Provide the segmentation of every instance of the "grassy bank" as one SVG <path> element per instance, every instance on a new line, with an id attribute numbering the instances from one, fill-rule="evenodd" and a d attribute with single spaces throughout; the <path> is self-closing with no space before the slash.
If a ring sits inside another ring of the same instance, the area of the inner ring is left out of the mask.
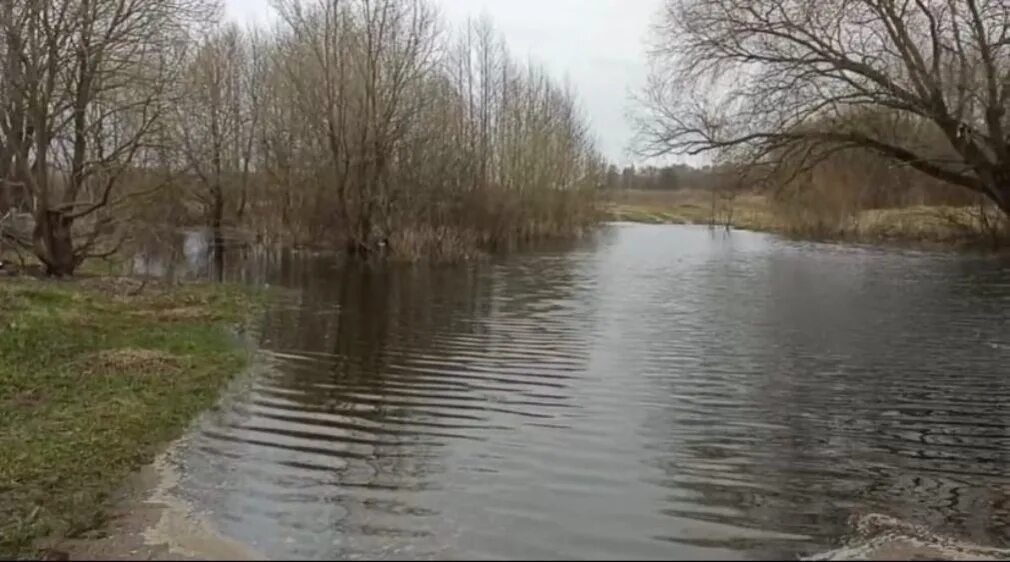
<path id="1" fill-rule="evenodd" d="M 93 278 L 70 282 L 0 278 L 0 529 L 0 558 L 34 556 L 33 544 L 38 538 L 74 536 L 101 524 L 104 504 L 110 492 L 130 473 L 151 460 L 165 443 L 179 436 L 193 416 L 213 403 L 220 386 L 244 367 L 248 355 L 226 328 L 246 319 L 256 299 L 236 288 L 203 285 L 177 287 L 143 286 L 137 281 L 108 278 Z"/>
<path id="2" fill-rule="evenodd" d="M 729 223 L 737 228 L 750 230 L 771 231 L 780 230 L 783 226 L 765 197 L 758 195 L 741 195 L 730 201 L 723 198 L 713 198 L 711 193 L 694 190 L 662 191 L 623 190 L 610 195 L 605 206 L 605 218 L 610 220 L 662 224 L 710 224 L 714 217 L 717 224 Z"/>
<path id="3" fill-rule="evenodd" d="M 605 218 L 610 220 L 662 224 L 709 224 L 714 221 L 718 225 L 729 224 L 737 229 L 771 232 L 800 238 L 842 240 L 875 243 L 904 243 L 960 246 L 1005 245 L 1007 233 L 989 225 L 996 219 L 990 212 L 985 222 L 979 208 L 943 206 L 913 206 L 885 209 L 858 210 L 850 212 L 828 211 L 794 205 L 776 204 L 760 194 L 741 194 L 732 199 L 715 198 L 709 193 L 689 190 L 662 191 L 626 190 L 611 195 L 605 207 Z"/>

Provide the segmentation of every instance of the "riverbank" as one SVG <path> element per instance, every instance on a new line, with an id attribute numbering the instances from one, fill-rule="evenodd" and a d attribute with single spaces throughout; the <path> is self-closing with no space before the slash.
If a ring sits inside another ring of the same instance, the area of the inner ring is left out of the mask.
<path id="1" fill-rule="evenodd" d="M 167 443 L 178 437 L 193 417 L 213 403 L 221 386 L 246 366 L 249 354 L 227 328 L 245 321 L 257 298 L 235 287 L 209 285 L 164 286 L 127 279 L 93 277 L 72 281 L 53 281 L 24 278 L 0 279 L 0 451 L 0 558 L 39 556 L 38 542 L 78 536 L 103 524 L 111 495 L 129 475 L 151 462 Z"/>
<path id="2" fill-rule="evenodd" d="M 747 230 L 764 231 L 777 231 L 783 228 L 766 198 L 759 195 L 747 195 L 738 197 L 732 204 L 732 214 L 727 200 L 713 199 L 712 194 L 696 190 L 662 191 L 622 190 L 610 194 L 604 205 L 604 215 L 607 220 L 656 224 L 711 224 L 714 216 L 716 224 L 724 224 L 728 220 L 733 227 Z"/>
<path id="3" fill-rule="evenodd" d="M 803 209 L 789 209 L 776 205 L 765 196 L 758 194 L 741 194 L 731 199 L 713 198 L 711 194 L 693 190 L 667 191 L 624 190 L 611 195 L 604 207 L 604 216 L 609 220 L 658 224 L 704 224 L 729 225 L 736 229 L 775 233 L 797 238 L 875 243 L 889 243 L 955 247 L 1002 246 L 1007 242 L 1006 235 L 981 224 L 979 210 L 967 207 L 932 206 L 916 206 L 899 208 L 862 210 L 844 216 L 822 217 Z"/>

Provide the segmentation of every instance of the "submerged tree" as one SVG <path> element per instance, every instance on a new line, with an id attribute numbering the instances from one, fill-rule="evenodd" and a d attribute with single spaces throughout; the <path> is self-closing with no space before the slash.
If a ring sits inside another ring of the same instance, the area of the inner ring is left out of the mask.
<path id="1" fill-rule="evenodd" d="M 891 161 L 984 196 L 1010 215 L 1010 42 L 1010 5 L 1003 0 L 716 0 L 668 0 L 657 28 L 650 80 L 641 97 L 643 111 L 637 119 L 639 150 L 648 155 L 717 151 L 775 169 L 785 161 L 807 168 L 836 152 L 854 149 L 870 150 Z M 894 136 L 895 129 L 916 130 L 916 134 Z"/>
<path id="2" fill-rule="evenodd" d="M 243 214 L 252 172 L 252 160 L 259 115 L 258 107 L 257 45 L 232 24 L 214 31 L 206 37 L 187 64 L 177 97 L 179 101 L 171 118 L 174 136 L 170 137 L 184 164 L 183 170 L 190 179 L 186 184 L 192 187 L 189 194 L 203 207 L 205 224 L 212 229 L 213 253 L 218 274 L 223 270 L 224 248 L 223 232 L 227 194 L 238 200 L 230 202 L 238 216 Z"/>
<path id="3" fill-rule="evenodd" d="M 429 0 L 272 0 L 280 18 L 272 28 L 244 30 L 222 24 L 219 0 L 2 0 L 0 10 L 0 218 L 11 206 L 31 212 L 35 220 L 33 235 L 18 242 L 33 251 L 51 275 L 71 275 L 84 259 L 117 252 L 120 231 L 134 213 L 172 226 L 212 226 L 219 267 L 225 226 L 250 229 L 261 241 L 343 248 L 361 256 L 393 252 L 410 259 L 432 254 L 458 256 L 532 237 L 575 232 L 594 219 L 591 195 L 604 169 L 572 93 L 533 64 L 516 64 L 489 22 L 469 23 L 459 35 L 448 33 Z M 135 197 L 156 191 L 159 198 Z"/>
<path id="4" fill-rule="evenodd" d="M 421 0 L 375 0 L 343 1 L 321 0 L 308 5 L 296 0 L 277 2 L 291 40 L 279 45 L 286 60 L 287 78 L 294 87 L 294 100 L 305 114 L 318 114 L 317 142 L 325 148 L 326 182 L 334 187 L 338 199 L 341 224 L 350 252 L 370 254 L 390 235 L 392 207 L 398 186 L 392 181 L 397 151 L 416 122 L 419 111 L 426 100 L 419 95 L 419 87 L 434 65 L 437 30 L 435 15 L 431 7 Z"/>
<path id="5" fill-rule="evenodd" d="M 277 0 L 282 23 L 270 49 L 274 65 L 267 80 L 276 85 L 281 104 L 267 99 L 262 106 L 288 118 L 265 118 L 262 169 L 285 197 L 283 207 L 302 214 L 321 236 L 339 239 L 353 253 L 371 255 L 384 248 L 407 254 L 439 253 L 451 246 L 462 252 L 556 231 L 570 231 L 593 219 L 589 204 L 577 209 L 574 200 L 588 201 L 604 170 L 571 91 L 561 88 L 540 68 L 515 64 L 489 21 L 469 22 L 456 34 L 447 34 L 425 0 Z"/>

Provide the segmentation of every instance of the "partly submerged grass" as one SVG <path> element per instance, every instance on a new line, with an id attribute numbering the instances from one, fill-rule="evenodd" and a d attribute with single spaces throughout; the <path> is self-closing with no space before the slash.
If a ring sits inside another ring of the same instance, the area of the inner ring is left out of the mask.
<path id="1" fill-rule="evenodd" d="M 94 278 L 71 282 L 0 279 L 0 558 L 35 555 L 34 544 L 38 538 L 73 536 L 100 524 L 106 498 L 127 475 L 152 459 L 162 445 L 179 436 L 193 416 L 213 403 L 220 386 L 243 368 L 248 354 L 226 328 L 245 319 L 258 298 L 238 289 L 223 286 L 195 285 L 173 288 L 142 286 L 137 281 Z"/>
<path id="2" fill-rule="evenodd" d="M 695 190 L 661 191 L 627 190 L 616 193 L 605 208 L 605 218 L 611 220 L 658 224 L 711 224 L 724 225 L 728 222 L 733 227 L 747 230 L 770 231 L 781 230 L 780 222 L 766 198 L 751 194 L 740 195 L 732 199 L 715 198 L 709 193 Z"/>

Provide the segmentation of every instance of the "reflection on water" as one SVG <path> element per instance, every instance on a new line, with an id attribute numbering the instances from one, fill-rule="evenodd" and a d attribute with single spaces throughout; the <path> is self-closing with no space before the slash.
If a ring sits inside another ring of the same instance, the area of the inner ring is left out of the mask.
<path id="1" fill-rule="evenodd" d="M 1010 488 L 1006 468 L 1010 446 L 1010 266 L 997 259 L 795 243 L 751 233 L 712 233 L 705 228 L 615 225 L 575 248 L 531 252 L 484 264 L 453 267 L 337 267 L 331 260 L 283 254 L 247 254 L 234 278 L 290 288 L 265 316 L 260 330 L 261 364 L 196 431 L 184 456 L 184 492 L 212 514 L 227 533 L 276 558 L 686 558 L 765 558 L 814 554 L 842 543 L 854 514 L 883 513 L 983 545 L 1006 546 Z"/>
<path id="2" fill-rule="evenodd" d="M 141 243 L 141 251 L 135 254 L 130 265 L 130 274 L 171 279 L 201 279 L 213 277 L 213 252 L 210 233 L 207 229 L 194 229 L 175 231 L 161 231 Z"/>

